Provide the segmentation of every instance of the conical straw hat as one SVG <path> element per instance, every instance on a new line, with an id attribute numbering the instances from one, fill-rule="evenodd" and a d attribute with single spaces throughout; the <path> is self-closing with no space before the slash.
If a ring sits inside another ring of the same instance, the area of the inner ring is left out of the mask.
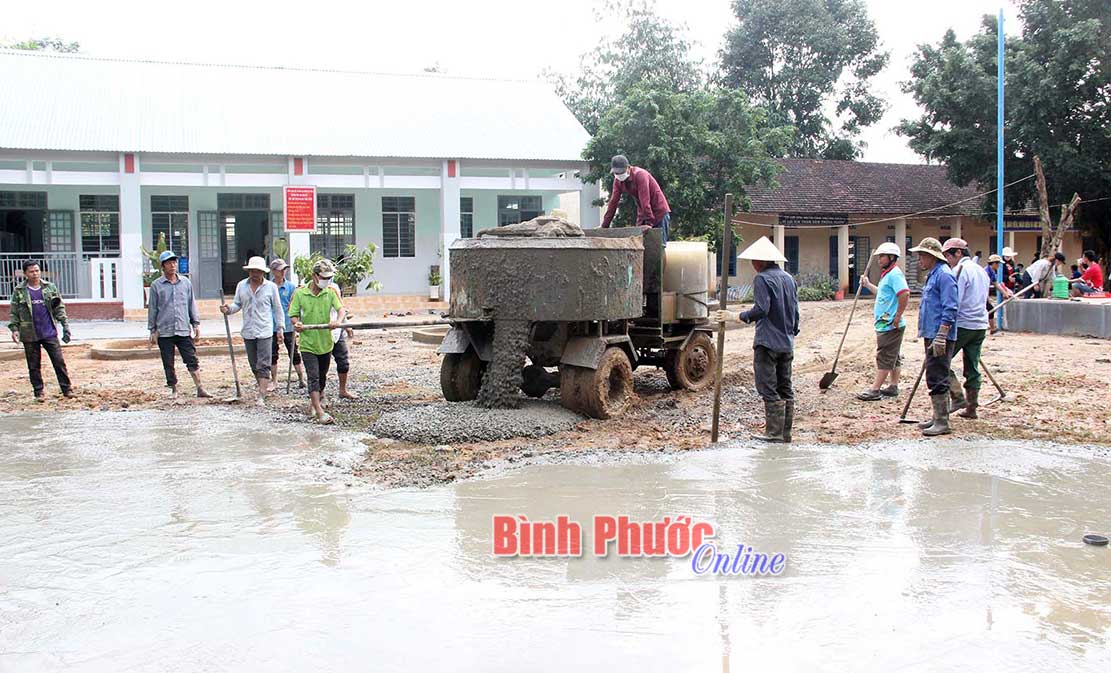
<path id="1" fill-rule="evenodd" d="M 766 236 L 762 236 L 753 243 L 738 256 L 742 259 L 774 262 L 786 262 L 786 259 L 775 246 Z"/>

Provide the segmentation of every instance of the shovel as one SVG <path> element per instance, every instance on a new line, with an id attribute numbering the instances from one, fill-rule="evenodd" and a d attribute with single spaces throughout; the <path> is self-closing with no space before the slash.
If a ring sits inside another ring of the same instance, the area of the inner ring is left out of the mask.
<path id="1" fill-rule="evenodd" d="M 850 312 L 847 324 L 838 348 L 833 365 L 830 371 L 823 375 L 819 382 L 819 389 L 826 390 L 830 388 L 838 376 L 836 369 L 837 365 L 847 334 L 850 325 L 864 284 L 858 280 L 858 286 Z M 869 256 L 863 276 L 867 276 L 870 269 L 871 264 L 874 254 L 874 250 Z"/>
<path id="2" fill-rule="evenodd" d="M 918 423 L 919 421 L 912 419 L 907 419 L 906 417 L 912 401 L 920 384 L 926 369 L 926 361 L 924 360 L 919 374 L 903 408 L 902 412 L 898 420 L 899 423 Z"/>
<path id="3" fill-rule="evenodd" d="M 227 341 L 230 359 L 231 359 L 233 375 L 235 384 L 236 394 L 234 397 L 223 400 L 225 402 L 232 403 L 240 401 L 241 395 L 241 389 L 238 377 L 229 320 L 225 312 L 223 316 L 226 332 Z M 224 296 L 222 292 L 221 297 L 221 307 L 226 306 Z"/>

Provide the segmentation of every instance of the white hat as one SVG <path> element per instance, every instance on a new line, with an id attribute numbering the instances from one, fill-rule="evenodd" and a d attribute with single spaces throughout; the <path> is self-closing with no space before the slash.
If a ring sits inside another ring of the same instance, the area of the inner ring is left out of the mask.
<path id="1" fill-rule="evenodd" d="M 877 247 L 874 254 L 877 255 L 889 255 L 898 257 L 901 256 L 901 251 L 898 245 L 893 242 L 884 242 Z"/>
<path id="2" fill-rule="evenodd" d="M 738 257 L 742 259 L 775 262 L 786 262 L 787 260 L 771 241 L 766 236 L 762 236 L 742 252 Z"/>
<path id="3" fill-rule="evenodd" d="M 1016 255 L 1015 251 L 1010 247 L 1004 247 L 1001 255 L 1005 258 L 1017 256 Z"/>
<path id="4" fill-rule="evenodd" d="M 267 273 L 269 270 L 264 259 L 260 256 L 254 256 L 249 259 L 249 263 L 242 268 L 245 270 L 258 270 Z"/>

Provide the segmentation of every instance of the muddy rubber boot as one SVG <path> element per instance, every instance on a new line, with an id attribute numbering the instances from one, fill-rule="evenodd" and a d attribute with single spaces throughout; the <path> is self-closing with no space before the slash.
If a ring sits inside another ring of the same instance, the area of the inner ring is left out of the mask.
<path id="1" fill-rule="evenodd" d="M 968 419 L 977 419 L 978 417 L 977 411 L 978 407 L 978 397 L 979 389 L 966 389 L 965 393 L 967 400 L 967 404 L 964 410 L 958 413 L 958 416 Z"/>
<path id="2" fill-rule="evenodd" d="M 951 375 L 950 380 L 949 396 L 950 402 L 948 409 L 949 414 L 965 408 L 968 405 L 962 389 L 957 383 L 955 376 Z"/>
<path id="3" fill-rule="evenodd" d="M 786 404 L 784 401 L 765 401 L 765 409 L 766 423 L 764 433 L 752 433 L 752 438 L 763 441 L 772 442 L 784 442 L 783 434 Z"/>
<path id="4" fill-rule="evenodd" d="M 784 443 L 790 443 L 792 440 L 791 433 L 793 425 L 795 406 L 793 399 L 785 402 L 784 422 L 782 435 Z"/>
<path id="5" fill-rule="evenodd" d="M 943 394 L 931 396 L 934 416 L 932 425 L 928 428 L 923 430 L 922 435 L 930 437 L 951 433 L 951 429 L 949 423 L 949 395 L 944 393 Z"/>

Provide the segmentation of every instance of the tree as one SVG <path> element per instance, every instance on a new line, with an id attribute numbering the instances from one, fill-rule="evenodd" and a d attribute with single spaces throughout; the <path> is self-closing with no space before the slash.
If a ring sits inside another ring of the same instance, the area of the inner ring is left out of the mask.
<path id="1" fill-rule="evenodd" d="M 662 185 L 672 211 L 672 229 L 676 238 L 702 236 L 710 232 L 715 217 L 720 219 L 726 191 L 742 196 L 745 186 L 761 181 L 772 182 L 780 166 L 774 161 L 790 144 L 793 134 L 791 127 L 774 125 L 763 108 L 753 106 L 743 92 L 730 89 L 712 89 L 689 92 L 678 92 L 641 83 L 625 91 L 620 101 L 605 111 L 584 153 L 592 169 L 583 181 L 599 181 L 609 177 L 609 161 L 613 155 L 623 153 L 651 172 Z M 616 224 L 632 224 L 635 220 L 632 205 L 628 203 L 620 212 Z"/>
<path id="2" fill-rule="evenodd" d="M 789 155 L 797 157 L 852 159 L 859 156 L 864 145 L 857 139 L 862 128 L 878 122 L 885 110 L 885 102 L 869 90 L 869 81 L 887 65 L 889 54 L 880 50 L 879 37 L 862 0 L 734 0 L 733 9 L 739 23 L 726 34 L 721 55 L 721 80 L 725 85 L 746 90 L 755 103 L 766 105 L 780 123 L 791 124 L 797 129 Z M 831 119 L 827 114 L 832 108 L 836 112 Z"/>
<path id="3" fill-rule="evenodd" d="M 51 51 L 65 53 L 75 53 L 80 51 L 80 45 L 77 41 L 67 42 L 57 37 L 45 37 L 41 38 L 24 40 L 24 41 L 0 44 L 2 48 L 39 51 Z"/>
<path id="4" fill-rule="evenodd" d="M 1019 7 L 1023 25 L 1020 37 L 1007 38 L 1005 58 L 1005 181 L 1009 183 L 1034 173 L 1034 155 L 1040 156 L 1045 167 L 1047 200 L 1063 208 L 1075 192 L 1087 199 L 1111 196 L 1111 94 L 1111 3 L 1106 0 L 1020 0 Z M 962 44 L 950 30 L 939 43 L 919 46 L 905 90 L 912 93 L 924 112 L 918 119 L 903 120 L 897 131 L 909 138 L 911 148 L 929 159 L 945 162 L 953 182 L 994 187 L 996 178 L 996 17 L 984 16 L 980 32 Z M 1111 201 L 1082 203 L 1076 214 L 1076 224 L 1098 239 L 1102 252 L 1111 244 Z M 1024 208 L 1036 199 L 1037 184 L 1031 179 L 1009 187 L 1005 193 L 1005 207 Z M 984 202 L 984 210 L 994 212 L 994 194 Z"/>
<path id="5" fill-rule="evenodd" d="M 553 85 L 557 93 L 588 132 L 594 134 L 604 113 L 623 98 L 633 86 L 646 85 L 676 92 L 693 92 L 701 87 L 705 79 L 701 70 L 701 63 L 691 57 L 692 45 L 685 36 L 685 28 L 674 25 L 655 14 L 653 2 L 640 0 L 629 4 L 616 4 L 605 9 L 607 22 L 616 21 L 610 14 L 621 11 L 620 22 L 627 27 L 618 39 L 601 45 L 580 57 L 580 67 L 572 82 L 565 75 L 549 70 L 542 73 Z"/>

